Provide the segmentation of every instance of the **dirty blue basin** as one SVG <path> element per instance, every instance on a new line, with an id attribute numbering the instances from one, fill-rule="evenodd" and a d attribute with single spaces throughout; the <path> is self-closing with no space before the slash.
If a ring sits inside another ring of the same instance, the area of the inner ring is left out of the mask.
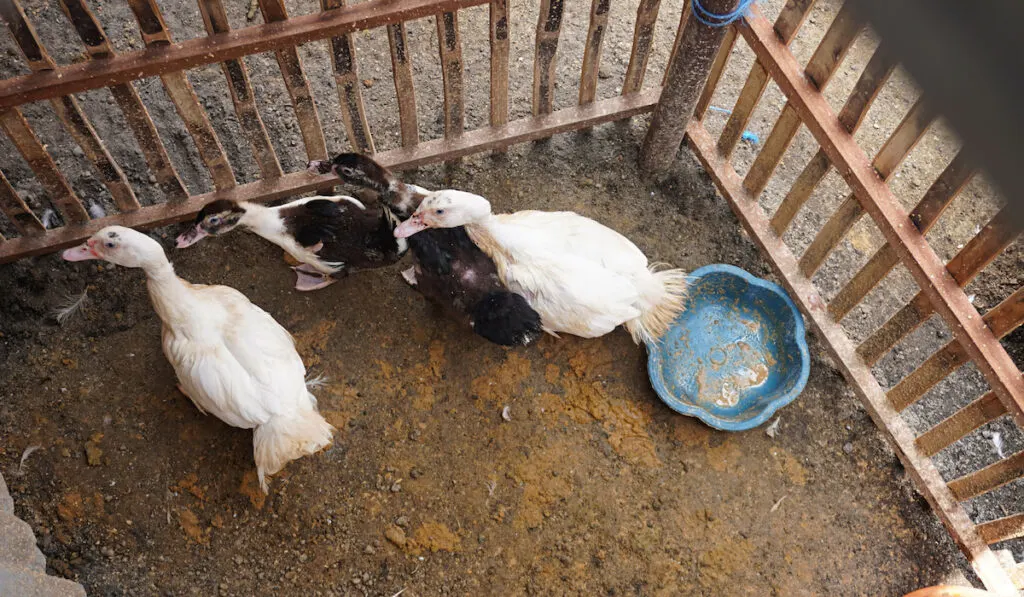
<path id="1" fill-rule="evenodd" d="M 732 431 L 747 430 L 762 424 L 780 408 L 793 401 L 804 389 L 809 373 L 809 355 L 802 316 L 784 290 L 775 284 L 758 278 L 737 267 L 719 264 L 702 267 L 692 273 L 688 306 L 658 343 L 648 343 L 648 370 L 651 381 L 660 398 L 676 412 L 697 417 L 713 428 Z"/>

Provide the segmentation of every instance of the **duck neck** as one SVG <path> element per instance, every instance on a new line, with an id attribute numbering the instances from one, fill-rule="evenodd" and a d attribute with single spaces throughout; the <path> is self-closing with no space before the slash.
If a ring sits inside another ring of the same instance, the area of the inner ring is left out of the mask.
<path id="1" fill-rule="evenodd" d="M 185 314 L 189 309 L 190 291 L 185 282 L 175 274 L 172 264 L 165 260 L 143 268 L 147 277 L 147 288 L 154 307 L 159 317 L 165 322 L 178 316 Z"/>
<path id="2" fill-rule="evenodd" d="M 270 208 L 260 204 L 247 202 L 238 204 L 244 211 L 239 223 L 256 234 L 264 237 L 278 233 L 281 225 L 279 216 L 275 208 Z"/>
<path id="3" fill-rule="evenodd" d="M 504 256 L 506 252 L 498 241 L 494 232 L 495 221 L 491 214 L 482 219 L 465 225 L 464 227 L 472 242 L 485 253 L 493 259 Z"/>

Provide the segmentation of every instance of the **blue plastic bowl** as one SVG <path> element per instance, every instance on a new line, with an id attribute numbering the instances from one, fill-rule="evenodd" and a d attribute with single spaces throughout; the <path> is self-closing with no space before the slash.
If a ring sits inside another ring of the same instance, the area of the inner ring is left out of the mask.
<path id="1" fill-rule="evenodd" d="M 651 381 L 660 398 L 676 412 L 697 417 L 710 426 L 721 430 L 740 431 L 753 428 L 765 422 L 780 408 L 793 401 L 804 390 L 809 374 L 809 355 L 802 316 L 785 291 L 777 285 L 755 277 L 743 270 L 729 265 L 708 265 L 693 272 L 687 308 L 658 342 L 648 344 L 648 370 Z"/>

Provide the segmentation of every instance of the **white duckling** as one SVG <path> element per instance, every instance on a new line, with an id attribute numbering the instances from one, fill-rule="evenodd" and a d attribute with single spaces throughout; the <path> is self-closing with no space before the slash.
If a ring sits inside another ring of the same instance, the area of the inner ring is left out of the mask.
<path id="1" fill-rule="evenodd" d="M 121 266 L 144 269 L 152 303 L 162 323 L 162 342 L 164 354 L 173 367 L 180 383 L 179 388 L 201 412 L 212 414 L 230 426 L 253 429 L 254 456 L 262 490 L 268 492 L 266 477 L 277 473 L 290 461 L 318 452 L 331 444 L 334 428 L 318 413 L 316 399 L 305 386 L 305 368 L 290 334 L 267 313 L 250 302 L 243 294 L 228 286 L 191 284 L 176 275 L 160 244 L 145 234 L 119 226 L 110 226 L 99 231 L 81 246 L 64 251 L 63 258 L 69 261 L 101 259 Z"/>
<path id="2" fill-rule="evenodd" d="M 684 307 L 687 294 L 687 274 L 681 269 L 658 270 L 634 244 L 622 235 L 595 221 L 572 212 L 522 211 L 510 214 L 492 215 L 490 203 L 484 197 L 460 191 L 444 190 L 429 194 L 410 218 L 395 229 L 396 237 L 408 237 L 424 229 L 463 226 L 475 244 L 493 259 L 501 279 L 511 291 L 521 294 L 541 316 L 543 329 L 550 333 L 564 332 L 583 337 L 597 337 L 608 333 L 621 324 L 628 329 L 636 342 L 652 342 L 661 337 Z"/>

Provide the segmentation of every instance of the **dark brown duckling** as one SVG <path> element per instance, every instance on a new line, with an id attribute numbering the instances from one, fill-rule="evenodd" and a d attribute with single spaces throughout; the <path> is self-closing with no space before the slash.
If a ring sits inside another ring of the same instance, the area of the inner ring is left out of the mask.
<path id="1" fill-rule="evenodd" d="M 325 287 L 352 272 L 391 265 L 401 259 L 409 246 L 404 240 L 394 238 L 393 231 L 400 221 L 388 207 L 378 202 L 369 204 L 349 196 L 319 196 L 296 200 L 273 208 L 256 203 L 217 200 L 208 204 L 199 212 L 192 227 L 177 238 L 177 248 L 189 246 L 208 236 L 219 236 L 240 226 L 279 246 L 301 264 L 294 268 L 297 274 L 296 290 L 309 291 Z"/>

